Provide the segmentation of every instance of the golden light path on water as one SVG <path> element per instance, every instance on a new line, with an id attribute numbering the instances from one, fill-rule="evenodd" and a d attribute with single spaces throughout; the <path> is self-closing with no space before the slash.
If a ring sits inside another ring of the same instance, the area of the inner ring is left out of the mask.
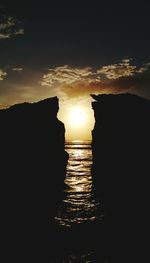
<path id="1" fill-rule="evenodd" d="M 91 171 L 92 157 L 91 145 L 90 141 L 74 141 L 66 143 L 66 150 L 69 155 L 69 159 L 67 167 L 67 172 L 66 176 L 65 183 L 67 187 L 64 194 L 64 198 L 56 216 L 55 221 L 60 225 L 68 227 L 72 226 L 74 224 L 78 224 L 86 222 L 90 222 L 96 220 L 101 220 L 103 216 L 101 212 L 101 207 L 100 203 L 95 200 L 93 188 Z"/>

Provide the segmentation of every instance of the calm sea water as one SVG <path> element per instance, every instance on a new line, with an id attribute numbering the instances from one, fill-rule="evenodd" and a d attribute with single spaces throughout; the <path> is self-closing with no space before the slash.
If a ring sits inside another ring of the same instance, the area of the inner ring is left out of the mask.
<path id="1" fill-rule="evenodd" d="M 99 201 L 96 201 L 94 194 L 93 187 L 91 171 L 92 158 L 91 143 L 90 141 L 70 141 L 66 143 L 65 148 L 69 155 L 69 158 L 65 182 L 66 188 L 64 198 L 56 216 L 55 220 L 58 224 L 63 226 L 70 227 L 74 224 L 80 224 L 86 222 L 98 220 L 102 219 L 103 215 L 101 211 L 101 205 Z"/>
<path id="2" fill-rule="evenodd" d="M 68 162 L 65 183 L 64 197 L 59 208 L 57 213 L 55 217 L 55 223 L 61 228 L 66 229 L 66 233 L 69 233 L 71 239 L 69 242 L 73 243 L 74 248 L 72 249 L 75 251 L 70 250 L 65 254 L 59 251 L 59 247 L 57 250 L 58 257 L 49 261 L 52 263 L 102 263 L 110 262 L 104 259 L 101 259 L 101 247 L 97 239 L 99 235 L 96 230 L 91 238 L 91 233 L 89 227 L 94 225 L 97 230 L 97 225 L 101 224 L 103 221 L 103 213 L 102 209 L 101 202 L 96 199 L 94 192 L 91 171 L 92 160 L 91 141 L 70 141 L 66 143 L 65 148 L 69 155 L 69 160 Z M 66 248 L 66 237 L 65 235 L 62 242 L 62 246 Z M 77 230 L 76 235 L 73 231 L 73 237 L 72 234 L 73 229 Z M 78 238 L 84 241 L 79 242 Z M 85 226 L 87 230 L 83 230 Z M 86 236 L 88 240 L 87 242 Z"/>

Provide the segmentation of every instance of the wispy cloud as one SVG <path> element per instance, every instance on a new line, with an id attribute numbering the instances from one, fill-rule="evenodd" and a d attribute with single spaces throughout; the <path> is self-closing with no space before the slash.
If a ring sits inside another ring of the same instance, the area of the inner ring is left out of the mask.
<path id="1" fill-rule="evenodd" d="M 6 72 L 1 69 L 0 70 L 0 80 L 3 80 L 4 78 L 7 74 Z"/>
<path id="2" fill-rule="evenodd" d="M 128 91 L 134 93 L 150 98 L 150 63 L 147 63 L 147 64 L 136 70 L 136 72 L 132 75 L 111 80 L 108 84 L 113 90 L 113 91 L 118 93 L 119 92 Z"/>
<path id="3" fill-rule="evenodd" d="M 0 81 L 4 80 L 4 79 L 8 74 L 9 76 L 8 71 L 8 70 L 11 70 L 15 72 L 19 72 L 23 71 L 23 68 L 19 67 L 14 67 L 16 68 L 9 69 L 9 66 L 7 69 L 7 72 L 0 68 Z M 11 71 L 9 71 L 9 72 L 10 72 Z"/>
<path id="4" fill-rule="evenodd" d="M 15 67 L 17 68 L 12 68 L 12 71 L 23 71 L 23 68 L 19 67 Z"/>
<path id="5" fill-rule="evenodd" d="M 137 71 L 137 67 L 132 65 L 131 64 L 132 59 L 124 59 L 119 63 L 110 65 L 106 65 L 101 68 L 98 70 L 97 71 L 98 74 L 102 74 L 103 75 L 108 79 L 117 79 L 121 77 L 124 77 L 131 76 Z"/>
<path id="6" fill-rule="evenodd" d="M 141 68 L 131 64 L 132 59 L 125 59 L 120 62 L 110 65 L 103 66 L 99 69 L 95 69 L 90 67 L 84 68 L 74 68 L 67 65 L 60 67 L 53 68 L 48 70 L 48 73 L 43 76 L 41 83 L 42 86 L 48 86 L 52 89 L 57 89 L 62 96 L 62 92 L 66 96 L 70 98 L 88 95 L 91 93 L 116 93 L 128 91 L 134 92 L 132 91 L 139 92 L 139 93 L 143 90 L 147 89 L 148 93 L 150 89 L 150 63 L 145 64 Z"/>
<path id="7" fill-rule="evenodd" d="M 42 81 L 41 80 L 41 85 L 46 86 L 51 86 L 55 84 L 63 84 L 70 85 L 76 83 L 84 82 L 89 83 L 93 81 L 96 82 L 100 82 L 101 80 L 99 76 L 91 70 L 91 67 L 81 68 L 74 68 L 67 65 L 65 65 L 65 66 L 53 68 L 54 69 L 48 69 L 48 73 L 44 75 Z"/>
<path id="8" fill-rule="evenodd" d="M 9 16 L 2 16 L 0 20 L 0 39 L 8 39 L 15 36 L 19 35 L 23 35 L 24 33 L 24 29 L 22 27 L 21 22 L 16 19 L 15 17 Z"/>
<path id="9" fill-rule="evenodd" d="M 83 67 L 82 68 L 72 67 L 67 65 L 59 67 L 52 68 L 47 70 L 47 72 L 43 69 L 39 69 L 39 71 L 27 68 L 22 68 L 21 64 L 17 64 L 7 68 L 6 71 L 1 65 L 0 74 L 0 78 L 1 82 L 0 89 L 0 104 L 5 105 L 10 104 L 18 102 L 30 101 L 34 101 L 48 97 L 57 96 L 64 102 L 68 100 L 75 103 L 80 102 L 84 99 L 88 99 L 90 94 L 117 93 L 129 92 L 143 96 L 150 99 L 150 63 L 146 63 L 146 64 L 139 67 L 134 65 L 130 60 L 129 66 L 134 66 L 134 73 L 132 70 L 132 74 L 120 74 L 120 77 L 112 78 L 108 78 L 103 76 L 103 74 L 98 72 L 101 68 Z M 117 65 L 123 62 L 119 62 L 112 65 Z M 6 78 L 3 82 L 2 80 Z"/>

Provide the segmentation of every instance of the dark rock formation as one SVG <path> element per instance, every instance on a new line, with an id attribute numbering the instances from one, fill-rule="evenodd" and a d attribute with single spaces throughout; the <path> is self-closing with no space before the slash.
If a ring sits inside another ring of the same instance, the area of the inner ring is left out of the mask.
<path id="1" fill-rule="evenodd" d="M 1 185 L 2 189 L 2 212 L 4 217 L 5 233 L 5 238 L 14 244 L 15 243 L 18 251 L 22 254 L 22 258 L 27 256 L 30 249 L 33 252 L 34 245 L 36 249 L 34 256 L 38 254 L 38 249 L 42 243 L 46 245 L 47 239 L 47 221 L 48 215 L 50 223 L 55 213 L 61 198 L 64 184 L 65 172 L 68 157 L 64 149 L 64 135 L 65 131 L 64 126 L 57 118 L 57 113 L 59 108 L 57 96 L 32 104 L 28 103 L 18 104 L 4 110 L 0 110 L 0 121 L 1 125 L 0 134 L 1 141 L 0 146 Z M 31 262 L 37 262 L 36 260 L 32 258 Z"/>
<path id="2" fill-rule="evenodd" d="M 149 180 L 150 170 L 149 162 L 150 140 L 150 101 L 134 95 L 126 94 L 121 94 L 117 95 L 103 95 L 93 96 L 97 101 L 92 103 L 95 116 L 95 126 L 92 133 L 93 139 L 92 145 L 93 155 L 93 164 L 92 171 L 96 192 L 103 201 L 106 217 L 109 221 L 107 228 L 109 234 L 108 239 L 114 255 L 114 262 L 135 262 L 139 257 L 142 261 L 148 254 L 147 245 L 147 241 L 149 225 Z"/>

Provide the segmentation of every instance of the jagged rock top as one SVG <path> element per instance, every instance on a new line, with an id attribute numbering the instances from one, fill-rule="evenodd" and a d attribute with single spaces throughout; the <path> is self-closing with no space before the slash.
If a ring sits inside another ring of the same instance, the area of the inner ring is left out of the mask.
<path id="1" fill-rule="evenodd" d="M 98 102 L 102 102 L 106 101 L 106 100 L 110 102 L 115 100 L 118 101 L 129 100 L 133 100 L 131 101 L 135 100 L 140 102 L 141 101 L 146 101 L 150 102 L 149 100 L 138 96 L 133 94 L 125 93 L 123 94 L 98 94 L 100 95 L 91 94 L 91 97 Z"/>
<path id="2" fill-rule="evenodd" d="M 0 109 L 0 112 L 19 112 L 25 110 L 26 110 L 26 111 L 35 109 L 37 110 L 39 109 L 46 110 L 50 111 L 49 110 L 55 111 L 55 113 L 57 113 L 59 109 L 58 100 L 58 98 L 56 97 L 51 97 L 53 98 L 48 98 L 37 102 L 31 103 L 26 102 L 22 103 L 19 103 L 9 107 L 9 108 L 4 109 Z"/>
<path id="3" fill-rule="evenodd" d="M 150 110 L 150 100 L 140 97 L 136 95 L 130 94 L 126 93 L 128 94 L 105 94 L 97 95 L 91 94 L 91 97 L 97 101 L 92 102 L 92 106 L 95 110 L 99 108 L 99 110 L 103 108 L 103 109 L 111 111 L 117 111 L 117 115 L 119 115 L 119 110 L 121 115 L 121 111 L 131 112 L 135 112 L 138 117 L 138 112 L 142 111 L 147 115 Z"/>

